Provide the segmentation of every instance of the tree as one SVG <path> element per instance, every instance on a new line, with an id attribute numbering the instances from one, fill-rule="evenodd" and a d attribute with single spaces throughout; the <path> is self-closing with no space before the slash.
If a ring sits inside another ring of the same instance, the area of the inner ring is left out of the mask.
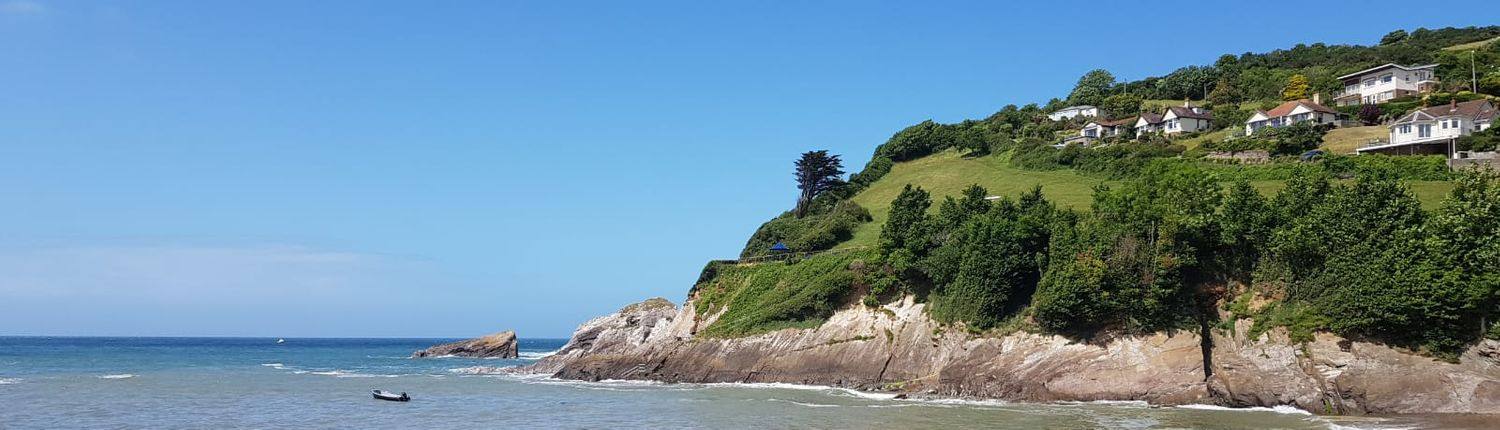
<path id="1" fill-rule="evenodd" d="M 1101 69 L 1095 69 L 1084 74 L 1078 81 L 1075 87 L 1069 96 L 1069 102 L 1074 104 L 1091 105 L 1096 105 L 1101 103 L 1115 83 L 1115 77 L 1108 71 Z"/>
<path id="2" fill-rule="evenodd" d="M 1378 124 L 1383 112 L 1381 108 L 1374 104 L 1366 104 L 1361 106 L 1361 107 L 1357 114 L 1358 117 L 1364 125 L 1374 125 Z"/>
<path id="3" fill-rule="evenodd" d="M 1200 98 L 1205 96 L 1204 92 L 1208 84 L 1213 82 L 1216 78 L 1217 71 L 1209 67 L 1193 66 L 1187 66 L 1176 70 L 1156 82 L 1157 97 L 1169 99 Z"/>
<path id="4" fill-rule="evenodd" d="M 1225 76 L 1220 78 L 1214 86 L 1212 91 L 1208 95 L 1207 100 L 1217 106 L 1224 106 L 1236 103 L 1242 100 L 1242 96 L 1229 77 Z"/>
<path id="5" fill-rule="evenodd" d="M 904 271 L 914 265 L 926 252 L 928 245 L 927 232 L 929 223 L 925 213 L 931 205 L 930 194 L 919 187 L 913 187 L 908 183 L 902 191 L 892 202 L 889 216 L 881 231 L 879 247 L 883 255 L 887 256 L 887 261 L 899 271 Z"/>
<path id="6" fill-rule="evenodd" d="M 1221 239 L 1228 252 L 1223 257 L 1223 263 L 1232 275 L 1247 279 L 1260 257 L 1260 253 L 1274 226 L 1273 213 L 1266 198 L 1262 197 L 1246 180 L 1242 179 L 1232 185 L 1219 213 L 1219 222 Z"/>
<path id="7" fill-rule="evenodd" d="M 1111 118 L 1121 118 L 1136 115 L 1140 112 L 1140 108 L 1143 101 L 1140 96 L 1130 93 L 1119 93 L 1104 98 L 1098 107 Z"/>
<path id="8" fill-rule="evenodd" d="M 1310 85 L 1308 78 L 1304 75 L 1300 74 L 1294 74 L 1288 80 L 1286 85 L 1282 91 L 1282 100 L 1287 101 L 1297 100 L 1307 98 Z"/>
<path id="9" fill-rule="evenodd" d="M 840 177 L 844 173 L 839 155 L 829 155 L 827 149 L 803 153 L 800 159 L 795 162 L 795 176 L 801 191 L 794 212 L 799 218 L 805 215 L 812 200 L 820 194 L 842 183 Z"/>
<path id="10" fill-rule="evenodd" d="M 1382 37 L 1379 44 L 1382 45 L 1390 45 L 1405 40 L 1408 35 L 1406 31 L 1402 29 L 1398 29 L 1389 33 Z"/>

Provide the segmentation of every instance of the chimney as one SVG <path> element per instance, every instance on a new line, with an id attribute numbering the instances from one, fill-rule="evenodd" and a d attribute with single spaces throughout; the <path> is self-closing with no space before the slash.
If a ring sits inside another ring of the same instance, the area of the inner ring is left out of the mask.
<path id="1" fill-rule="evenodd" d="M 1457 103 L 1456 97 L 1455 97 L 1450 100 L 1450 113 L 1454 112 L 1458 112 L 1456 107 Z"/>
<path id="2" fill-rule="evenodd" d="M 1316 92 L 1313 96 L 1313 103 L 1321 105 L 1321 94 Z"/>

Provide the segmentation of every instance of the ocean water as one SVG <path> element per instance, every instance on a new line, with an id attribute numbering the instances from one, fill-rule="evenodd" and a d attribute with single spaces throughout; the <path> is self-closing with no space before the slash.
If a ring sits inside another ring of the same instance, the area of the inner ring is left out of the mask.
<path id="1" fill-rule="evenodd" d="M 510 366 L 528 363 L 562 346 L 562 339 L 520 339 L 521 359 L 407 358 L 412 351 L 454 339 L 287 339 L 282 345 L 265 338 L 146 338 L 0 337 L 0 429 L 108 428 L 112 429 L 305 428 L 417 428 L 454 429 L 513 428 L 722 428 L 784 429 L 807 428 L 896 428 L 1209 429 L 1268 428 L 1299 429 L 1487 426 L 1485 421 L 1443 421 L 1433 417 L 1323 418 L 1286 408 L 1234 410 L 1212 407 L 1152 407 L 1139 403 L 1028 404 L 958 399 L 910 400 L 840 389 L 782 384 L 670 384 L 618 381 L 592 383 L 557 380 L 538 375 L 479 375 L 471 370 L 476 366 Z M 405 391 L 413 398 L 407 404 L 373 400 L 372 389 Z"/>

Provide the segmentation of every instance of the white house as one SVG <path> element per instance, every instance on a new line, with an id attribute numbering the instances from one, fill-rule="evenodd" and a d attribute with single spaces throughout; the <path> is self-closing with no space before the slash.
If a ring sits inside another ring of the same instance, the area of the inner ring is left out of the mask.
<path id="1" fill-rule="evenodd" d="M 1123 118 L 1125 119 L 1111 120 L 1095 119 L 1090 121 L 1081 129 L 1077 135 L 1067 137 L 1059 144 L 1054 146 L 1060 147 L 1072 144 L 1081 144 L 1088 145 L 1099 139 L 1119 136 L 1135 121 L 1135 117 Z"/>
<path id="2" fill-rule="evenodd" d="M 1164 123 L 1161 115 L 1152 113 L 1142 112 L 1134 124 L 1134 128 L 1138 137 L 1148 133 L 1153 133 L 1162 131 Z"/>
<path id="3" fill-rule="evenodd" d="M 1316 94 L 1313 101 L 1305 99 L 1285 102 L 1268 111 L 1258 111 L 1247 120 L 1245 127 L 1247 135 L 1252 134 L 1257 130 L 1266 127 L 1280 127 L 1310 120 L 1316 124 L 1337 124 L 1339 113 L 1318 103 L 1319 98 Z"/>
<path id="4" fill-rule="evenodd" d="M 1098 119 L 1092 120 L 1081 129 L 1079 135 L 1083 137 L 1094 138 L 1102 138 L 1118 136 L 1128 127 L 1132 125 L 1136 119 L 1134 116 L 1128 118 L 1113 120 L 1106 120 Z"/>
<path id="5" fill-rule="evenodd" d="M 1390 137 L 1389 142 L 1358 148 L 1357 153 L 1409 154 L 1454 154 L 1453 143 L 1456 138 L 1489 128 L 1499 113 L 1494 104 L 1487 100 L 1475 100 L 1420 109 L 1401 117 L 1390 126 Z"/>
<path id="6" fill-rule="evenodd" d="M 1072 106 L 1063 108 L 1049 114 L 1048 118 L 1054 121 L 1059 121 L 1077 116 L 1092 117 L 1098 117 L 1099 113 L 1098 108 L 1094 106 L 1084 105 Z"/>
<path id="7" fill-rule="evenodd" d="M 1212 113 L 1202 108 L 1185 103 L 1184 106 L 1177 106 L 1169 107 L 1167 112 L 1161 118 L 1161 132 L 1168 135 L 1182 133 L 1188 133 L 1211 129 Z"/>
<path id="8" fill-rule="evenodd" d="M 1338 77 L 1345 85 L 1341 93 L 1335 95 L 1335 104 L 1341 106 L 1383 103 L 1395 98 L 1429 92 L 1437 88 L 1435 73 L 1437 65 L 1404 66 L 1395 64 L 1387 64 Z"/>

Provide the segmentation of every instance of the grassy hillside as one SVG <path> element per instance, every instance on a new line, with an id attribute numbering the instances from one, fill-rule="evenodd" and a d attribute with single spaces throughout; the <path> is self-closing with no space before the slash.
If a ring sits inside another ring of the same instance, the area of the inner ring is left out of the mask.
<path id="1" fill-rule="evenodd" d="M 862 223 L 856 230 L 852 239 L 836 248 L 862 247 L 876 244 L 883 224 L 889 215 L 891 201 L 898 195 L 906 184 L 920 186 L 932 194 L 934 212 L 944 196 L 958 196 L 964 188 L 972 184 L 977 184 L 987 189 L 991 195 L 1016 196 L 1036 185 L 1041 185 L 1047 198 L 1064 208 L 1087 210 L 1090 204 L 1093 186 L 1107 181 L 1070 170 L 1038 171 L 1025 170 L 1009 165 L 1008 153 L 974 158 L 964 156 L 958 151 L 951 150 L 908 162 L 897 163 L 888 174 L 851 199 L 871 213 L 874 222 Z M 1443 198 L 1454 187 L 1450 181 L 1414 181 L 1409 184 L 1426 209 L 1436 208 Z M 1251 181 L 1254 187 L 1264 195 L 1271 196 L 1285 187 L 1283 181 L 1274 180 Z"/>
<path id="2" fill-rule="evenodd" d="M 1383 125 L 1376 126 L 1350 127 L 1336 128 L 1330 131 L 1324 136 L 1322 148 L 1332 153 L 1341 154 L 1353 154 L 1358 147 L 1375 139 L 1386 139 L 1389 135 L 1389 129 Z"/>
<path id="3" fill-rule="evenodd" d="M 1443 48 L 1444 50 L 1451 51 L 1465 51 L 1483 48 L 1494 42 L 1500 41 L 1500 37 L 1468 43 L 1459 44 Z"/>
<path id="4" fill-rule="evenodd" d="M 940 202 L 944 196 L 956 196 L 969 185 L 978 184 L 988 190 L 991 195 L 1015 196 L 1040 184 L 1048 199 L 1064 207 L 1088 208 L 1093 187 L 1104 181 L 1079 174 L 1072 170 L 1042 171 L 1028 171 L 1009 166 L 1008 155 L 993 155 L 976 158 L 963 157 L 958 151 L 947 151 L 920 159 L 896 164 L 889 173 L 851 200 L 870 211 L 874 221 L 862 224 L 856 231 L 853 238 L 839 247 L 855 247 L 875 244 L 881 228 L 888 216 L 891 202 L 907 183 L 920 186 L 932 193 L 934 201 Z"/>
<path id="5" fill-rule="evenodd" d="M 1180 144 L 1189 149 L 1194 149 L 1206 142 L 1217 141 L 1222 141 L 1233 133 L 1242 130 L 1232 127 L 1224 129 L 1206 133 L 1190 138 L 1174 141 L 1174 143 Z"/>

